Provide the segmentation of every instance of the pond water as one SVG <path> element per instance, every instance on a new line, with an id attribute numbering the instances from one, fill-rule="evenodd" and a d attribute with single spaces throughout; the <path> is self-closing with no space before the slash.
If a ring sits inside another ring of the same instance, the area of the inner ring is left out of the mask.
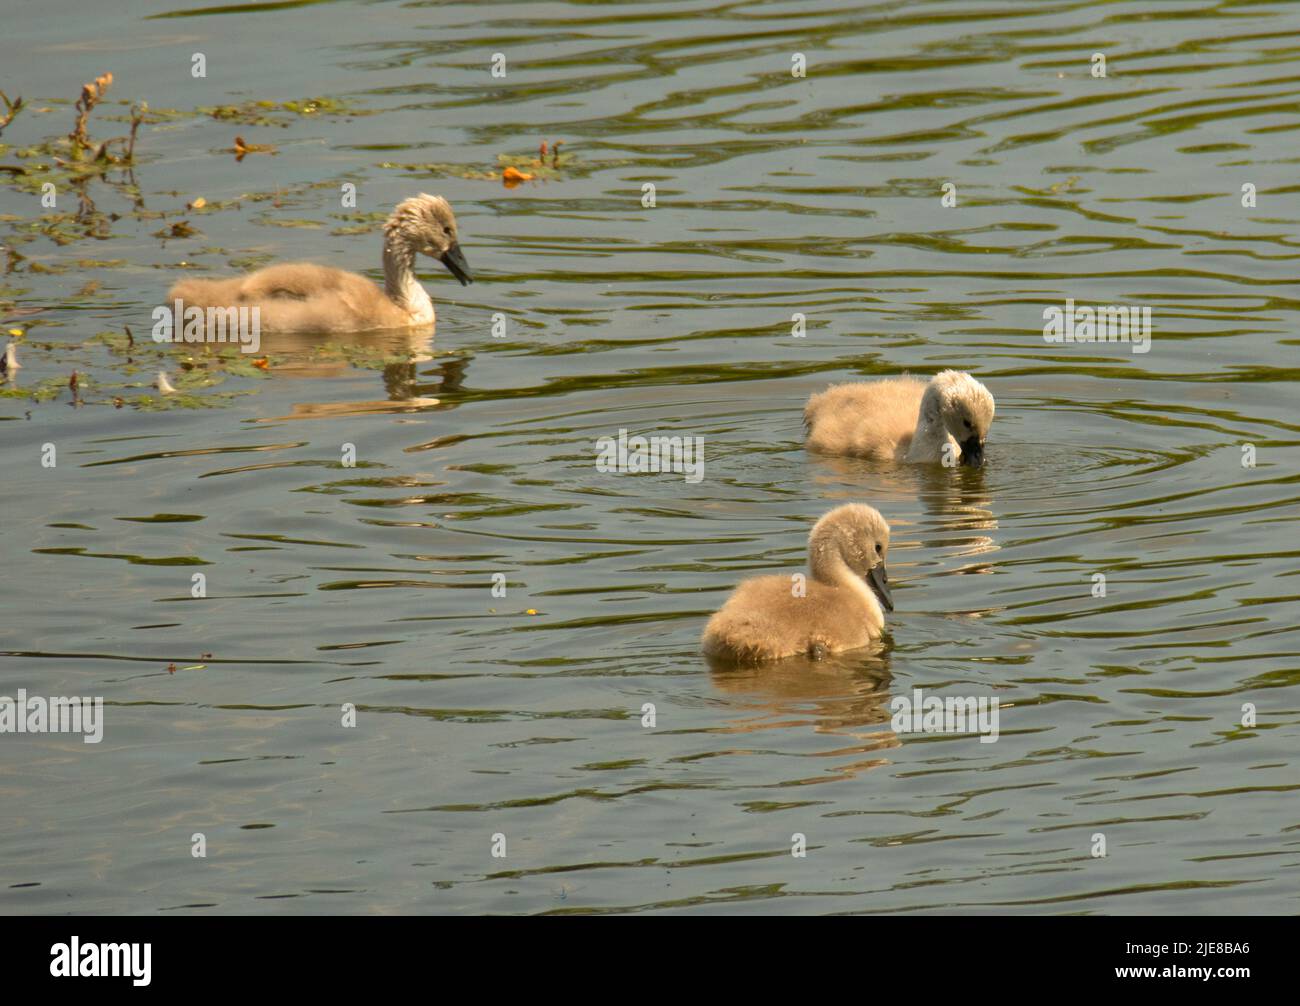
<path id="1" fill-rule="evenodd" d="M 182 8 L 163 0 L 117 9 L 56 0 L 6 11 L 0 89 L 27 102 L 0 136 L 0 318 L 25 366 L 0 400 L 0 694 L 103 696 L 103 741 L 58 734 L 0 735 L 0 911 L 8 913 L 396 913 L 770 912 L 1286 913 L 1300 912 L 1300 734 L 1297 146 L 1300 106 L 1300 10 L 1290 4 L 1190 1 L 1121 3 L 281 3 Z M 439 311 L 433 338 L 264 338 L 260 360 L 150 342 L 151 313 L 174 279 L 302 257 L 379 276 L 379 224 L 396 201 L 422 190 L 449 198 L 476 284 L 463 288 L 434 261 L 419 268 Z M 746 671 L 710 668 L 698 653 L 702 624 L 743 576 L 804 568 L 810 523 L 844 501 L 870 502 L 889 519 L 895 608 L 879 649 Z M 811 456 L 802 449 L 802 403 L 831 382 L 953 367 L 975 373 L 998 399 L 984 469 L 951 471 Z M 133 164 L 65 182 L 49 142 L 72 131 L 80 85 L 109 70 L 114 82 L 88 123 L 97 140 L 128 131 L 131 102 L 148 101 Z M 620 432 L 703 437 L 704 479 L 597 471 L 597 440 Z M 1066 302 L 1151 308 L 1150 345 L 1046 343 L 1042 312 Z M 894 731 L 890 701 L 915 691 L 1000 702 L 999 737 Z M 541 142 L 561 141 L 561 161 L 528 170 Z M 162 368 L 182 393 L 165 399 L 149 386 Z M 533 178 L 506 189 L 499 173 L 513 164 Z M 40 205 L 45 174 L 56 177 L 57 206 Z M 275 149 L 235 159 L 235 138 Z"/>

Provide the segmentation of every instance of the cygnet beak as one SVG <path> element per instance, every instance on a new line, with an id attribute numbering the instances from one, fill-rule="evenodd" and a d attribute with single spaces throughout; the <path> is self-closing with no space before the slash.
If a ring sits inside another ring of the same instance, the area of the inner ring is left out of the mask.
<path id="1" fill-rule="evenodd" d="M 454 243 L 440 256 L 440 260 L 448 269 L 464 286 L 473 282 L 473 277 L 467 262 L 460 248 L 458 243 Z"/>
<path id="2" fill-rule="evenodd" d="M 888 577 L 886 567 L 883 561 L 871 568 L 866 578 L 868 583 L 884 608 L 891 612 L 895 609 L 888 586 Z"/>

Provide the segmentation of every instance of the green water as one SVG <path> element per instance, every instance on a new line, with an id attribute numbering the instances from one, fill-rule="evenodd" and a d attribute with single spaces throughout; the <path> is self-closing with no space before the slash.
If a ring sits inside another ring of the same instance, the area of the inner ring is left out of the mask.
<path id="1" fill-rule="evenodd" d="M 0 137 L 0 165 L 58 166 L 29 149 L 71 131 L 80 84 L 110 70 L 115 84 L 89 122 L 98 139 L 127 132 L 130 102 L 148 101 L 133 167 L 87 178 L 43 209 L 38 174 L 0 173 L 1 324 L 20 330 L 18 395 L 0 398 L 0 693 L 104 696 L 105 738 L 0 734 L 0 910 L 9 913 L 773 912 L 1294 913 L 1300 910 L 1300 642 L 1297 638 L 1297 132 L 1300 128 L 1300 9 L 1287 3 L 636 3 L 133 5 L 129 14 L 58 0 L 4 13 L 0 90 L 27 103 Z M 422 190 L 450 199 L 477 283 L 464 289 L 434 262 L 420 267 L 439 314 L 434 340 L 265 338 L 266 370 L 149 342 L 150 312 L 186 268 L 218 274 L 293 257 L 379 274 L 378 223 L 397 200 Z M 697 652 L 702 623 L 743 576 L 801 568 L 810 522 L 844 500 L 872 503 L 891 521 L 895 610 L 881 651 L 752 672 L 712 671 Z M 984 470 L 954 472 L 812 457 L 801 448 L 802 402 L 832 381 L 952 367 L 975 373 L 999 402 Z M 1151 349 L 1044 342 L 1043 309 L 1066 301 L 1151 307 Z M 705 478 L 598 472 L 596 442 L 621 430 L 703 437 Z M 895 734 L 889 702 L 916 689 L 1000 701 L 1000 736 Z M 489 175 L 535 151 L 562 139 L 563 165 L 511 190 Z M 165 401 L 148 386 L 162 366 L 185 394 Z M 234 136 L 277 150 L 234 159 Z M 75 368 L 83 405 L 64 388 Z"/>

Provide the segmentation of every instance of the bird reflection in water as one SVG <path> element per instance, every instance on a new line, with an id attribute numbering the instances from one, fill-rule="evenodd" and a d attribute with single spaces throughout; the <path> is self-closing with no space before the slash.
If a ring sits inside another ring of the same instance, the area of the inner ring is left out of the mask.
<path id="1" fill-rule="evenodd" d="M 299 379 L 326 379 L 358 374 L 356 358 L 382 362 L 381 376 L 386 398 L 360 401 L 296 402 L 290 415 L 264 418 L 262 423 L 296 419 L 333 418 L 352 415 L 387 414 L 448 409 L 454 406 L 439 399 L 436 394 L 457 391 L 462 387 L 470 357 L 448 354 L 439 359 L 433 351 L 434 326 L 420 328 L 349 334 L 345 351 L 339 351 L 337 338 L 295 333 L 263 333 L 261 350 L 271 362 L 269 370 L 277 376 Z M 421 366 L 438 360 L 431 370 L 421 371 Z"/>
<path id="2" fill-rule="evenodd" d="M 853 777 L 866 770 L 889 763 L 880 753 L 901 743 L 890 727 L 889 644 L 877 645 L 819 660 L 797 657 L 750 667 L 710 664 L 713 687 L 728 698 L 730 711 L 739 715 L 716 730 L 720 733 L 747 734 L 810 729 L 813 733 L 843 738 L 843 743 L 808 756 L 817 758 L 850 759 L 805 778 L 787 781 L 785 785 L 808 785 Z"/>

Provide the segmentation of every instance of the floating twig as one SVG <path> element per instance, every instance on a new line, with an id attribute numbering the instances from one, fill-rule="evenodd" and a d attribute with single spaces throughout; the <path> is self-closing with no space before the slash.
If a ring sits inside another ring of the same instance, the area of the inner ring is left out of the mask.
<path id="1" fill-rule="evenodd" d="M 273 155 L 279 152 L 273 146 L 256 144 L 246 142 L 241 136 L 235 136 L 233 152 L 235 153 L 237 161 L 241 161 L 248 154 L 252 153 L 269 154 Z"/>

